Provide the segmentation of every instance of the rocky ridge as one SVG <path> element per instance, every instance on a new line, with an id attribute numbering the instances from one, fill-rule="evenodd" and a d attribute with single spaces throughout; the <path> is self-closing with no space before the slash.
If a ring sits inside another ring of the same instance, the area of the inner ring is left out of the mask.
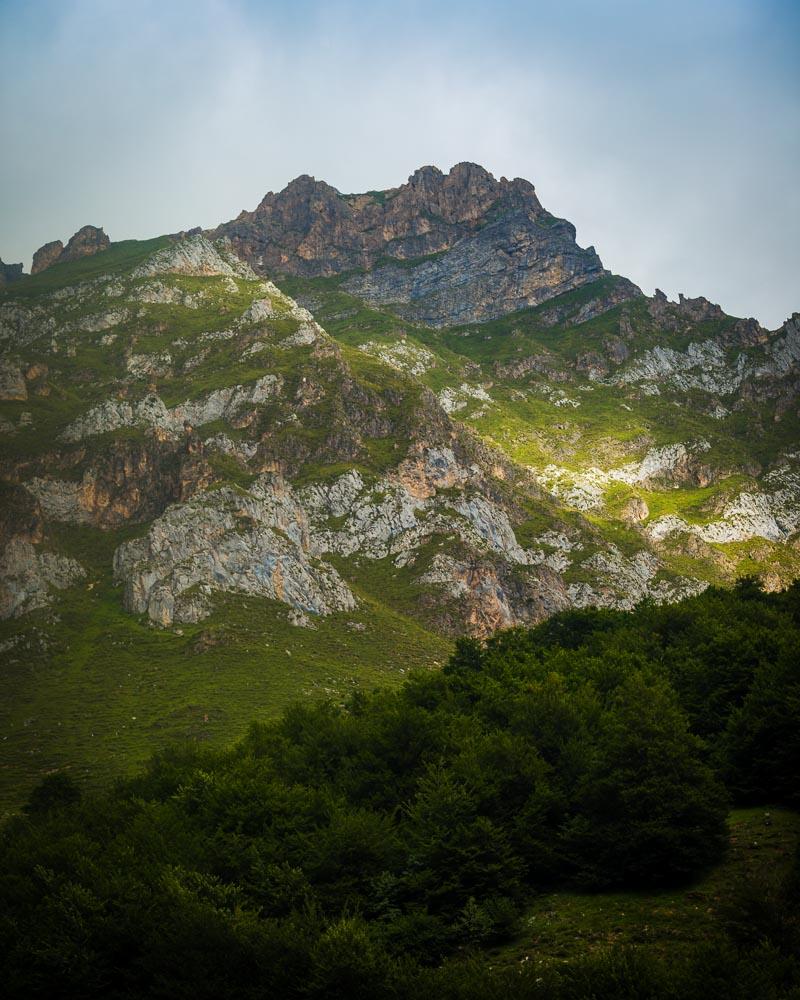
<path id="1" fill-rule="evenodd" d="M 575 228 L 565 220 L 555 218 L 543 209 L 532 184 L 522 179 L 497 179 L 477 164 L 460 163 L 445 174 L 431 165 L 419 169 L 400 188 L 345 196 L 326 183 L 305 175 L 294 180 L 282 192 L 267 194 L 257 208 L 216 229 L 213 236 L 228 236 L 238 254 L 260 273 L 312 277 L 350 274 L 344 286 L 371 305 L 393 305 L 401 314 L 433 326 L 482 321 L 541 302 L 592 281 L 605 272 L 594 248 L 581 249 L 575 241 Z M 641 294 L 632 285 L 630 295 Z"/>

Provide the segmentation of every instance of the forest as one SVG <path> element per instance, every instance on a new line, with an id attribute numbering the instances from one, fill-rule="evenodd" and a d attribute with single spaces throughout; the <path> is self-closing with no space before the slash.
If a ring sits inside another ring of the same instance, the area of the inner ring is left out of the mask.
<path id="1" fill-rule="evenodd" d="M 800 584 L 772 594 L 748 577 L 730 591 L 714 588 L 674 606 L 643 602 L 634 611 L 584 610 L 565 611 L 534 628 L 502 631 L 484 643 L 462 638 L 443 670 L 416 670 L 398 691 L 359 691 L 345 703 L 297 703 L 275 722 L 253 722 L 245 740 L 222 752 L 186 742 L 154 757 L 144 771 L 100 793 L 85 791 L 64 771 L 47 776 L 33 791 L 23 813 L 0 829 L 0 972 L 6 996 L 90 997 L 391 998 L 677 998 L 800 997 L 800 868 L 797 857 L 773 877 L 743 884 L 715 912 L 712 933 L 674 952 L 611 945 L 564 961 L 495 962 L 536 898 L 554 890 L 595 894 L 690 886 L 727 856 L 731 807 L 798 810 L 800 793 Z"/>

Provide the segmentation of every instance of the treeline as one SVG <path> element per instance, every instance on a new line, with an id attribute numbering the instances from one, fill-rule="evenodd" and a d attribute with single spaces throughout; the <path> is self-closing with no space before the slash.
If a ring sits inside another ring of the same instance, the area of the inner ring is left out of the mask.
<path id="1" fill-rule="evenodd" d="M 614 953 L 563 966 L 492 970 L 480 949 L 509 937 L 532 894 L 557 887 L 600 889 L 683 884 L 723 857 L 727 842 L 726 816 L 730 802 L 799 805 L 800 789 L 800 586 L 769 595 L 748 579 L 732 591 L 712 590 L 676 606 L 642 605 L 632 613 L 573 610 L 532 629 L 502 632 L 485 644 L 463 639 L 442 672 L 418 672 L 397 692 L 358 693 L 345 706 L 298 704 L 273 724 L 254 724 L 243 743 L 223 754 L 186 747 L 156 756 L 144 773 L 101 797 L 84 797 L 65 774 L 50 776 L 33 792 L 25 814 L 2 830 L 0 944 L 3 988 L 11 996 L 194 997 L 634 997 L 783 996 L 800 985 L 793 884 L 780 890 L 773 907 L 745 908 L 701 955 L 663 963 L 639 953 Z"/>

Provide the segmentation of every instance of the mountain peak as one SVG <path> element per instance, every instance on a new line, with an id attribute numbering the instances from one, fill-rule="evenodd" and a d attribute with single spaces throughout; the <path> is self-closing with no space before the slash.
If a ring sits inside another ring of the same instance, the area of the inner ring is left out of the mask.
<path id="1" fill-rule="evenodd" d="M 327 191 L 335 191 L 335 189 L 324 181 L 318 180 L 313 175 L 301 174 L 289 182 L 280 194 L 292 193 L 311 192 L 320 190 Z"/>
<path id="2" fill-rule="evenodd" d="M 267 194 L 255 210 L 217 228 L 215 235 L 229 237 L 237 253 L 263 273 L 315 277 L 352 274 L 345 286 L 373 304 L 395 303 L 402 313 L 436 326 L 464 322 L 479 322 L 534 305 L 600 277 L 605 271 L 593 248 L 583 249 L 576 244 L 574 226 L 545 212 L 530 181 L 497 179 L 480 164 L 463 160 L 445 173 L 434 165 L 423 165 L 413 172 L 405 184 L 388 190 L 347 195 L 307 174 L 293 179 L 281 192 Z M 391 262 L 403 262 L 402 275 Z"/>
<path id="3" fill-rule="evenodd" d="M 65 247 L 59 239 L 45 244 L 36 251 L 33 257 L 31 273 L 36 274 L 56 264 L 74 260 L 106 250 L 110 245 L 110 240 L 102 228 L 91 225 L 84 225 L 70 239 Z"/>
<path id="4" fill-rule="evenodd" d="M 435 182 L 440 180 L 445 176 L 441 170 L 434 165 L 424 165 L 415 170 L 408 179 L 408 185 L 413 186 L 419 186 L 431 182 Z"/>
<path id="5" fill-rule="evenodd" d="M 462 161 L 452 166 L 450 171 L 448 177 L 455 180 L 459 180 L 463 178 L 478 178 L 498 184 L 493 174 L 481 165 L 470 161 Z"/>

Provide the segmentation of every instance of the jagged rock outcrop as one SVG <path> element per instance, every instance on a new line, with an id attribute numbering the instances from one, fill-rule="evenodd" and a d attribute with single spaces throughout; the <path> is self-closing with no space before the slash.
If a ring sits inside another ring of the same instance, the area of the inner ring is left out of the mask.
<path id="1" fill-rule="evenodd" d="M 115 553 L 114 574 L 125 583 L 125 604 L 132 612 L 146 612 L 152 620 L 162 624 L 198 621 L 207 616 L 213 592 L 233 592 L 262 596 L 286 603 L 303 614 L 325 615 L 337 610 L 347 610 L 356 606 L 354 597 L 334 568 L 309 554 L 307 522 L 291 491 L 283 489 L 282 481 L 270 477 L 255 485 L 247 497 L 227 488 L 185 504 L 173 506 L 154 523 L 146 537 L 125 543 Z"/>
<path id="2" fill-rule="evenodd" d="M 252 270 L 240 259 L 223 245 L 214 245 L 199 232 L 177 241 L 158 251 L 144 263 L 134 270 L 133 277 L 150 277 L 158 275 L 176 274 L 199 277 L 218 276 L 232 277 L 236 276 L 252 279 L 256 277 Z M 164 286 L 155 286 L 162 290 Z"/>
<path id="3" fill-rule="evenodd" d="M 70 239 L 60 257 L 60 262 L 76 260 L 86 256 L 90 256 L 107 249 L 110 245 L 110 239 L 105 233 L 102 227 L 97 227 L 87 224 L 77 231 Z"/>
<path id="4" fill-rule="evenodd" d="M 31 274 L 37 274 L 58 262 L 59 258 L 64 249 L 64 245 L 61 240 L 55 240 L 45 244 L 35 251 L 32 261 Z"/>
<path id="5" fill-rule="evenodd" d="M 46 606 L 51 603 L 53 590 L 62 590 L 80 580 L 85 574 L 83 567 L 74 559 L 47 551 L 38 552 L 32 543 L 16 536 L 6 545 L 0 557 L 0 619 L 15 617 Z"/>
<path id="6" fill-rule="evenodd" d="M 19 280 L 24 276 L 23 271 L 23 263 L 18 263 L 12 264 L 4 263 L 0 258 L 0 287 Z"/>
<path id="7" fill-rule="evenodd" d="M 499 198 L 545 216 L 532 185 L 523 180 L 498 182 L 477 164 L 459 164 L 446 175 L 431 165 L 417 170 L 405 185 L 387 191 L 345 196 L 329 185 L 306 175 L 294 179 L 282 192 L 267 194 L 254 212 L 242 212 L 236 221 L 220 226 L 214 234 L 228 236 L 239 255 L 272 273 L 295 273 L 311 276 L 321 276 L 374 267 L 390 246 L 395 257 L 409 259 L 446 250 L 467 233 L 478 228 Z"/>
<path id="8" fill-rule="evenodd" d="M 31 273 L 36 274 L 56 264 L 76 260 L 86 256 L 90 256 L 107 249 L 110 245 L 110 240 L 102 228 L 86 225 L 77 231 L 70 239 L 65 247 L 60 240 L 50 242 L 42 246 L 34 253 Z"/>
<path id="9" fill-rule="evenodd" d="M 218 228 L 213 235 L 229 237 L 236 252 L 261 273 L 318 276 L 367 271 L 348 280 L 345 287 L 371 304 L 392 304 L 403 314 L 434 326 L 478 322 L 536 304 L 594 280 L 605 272 L 594 249 L 578 247 L 573 225 L 544 211 L 529 181 L 497 179 L 477 164 L 460 163 L 446 175 L 432 165 L 418 169 L 403 186 L 387 191 L 345 196 L 327 184 L 305 175 L 291 182 L 282 192 L 267 194 L 254 212 L 242 212 L 237 219 Z"/>

